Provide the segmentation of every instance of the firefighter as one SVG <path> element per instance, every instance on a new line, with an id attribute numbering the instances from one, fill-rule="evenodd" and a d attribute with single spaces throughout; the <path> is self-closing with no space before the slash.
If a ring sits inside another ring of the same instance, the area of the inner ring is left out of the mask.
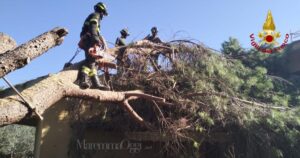
<path id="1" fill-rule="evenodd" d="M 94 6 L 94 12 L 89 15 L 85 20 L 80 35 L 81 39 L 79 43 L 79 47 L 83 49 L 85 52 L 85 59 L 84 63 L 81 68 L 80 73 L 80 87 L 84 89 L 91 87 L 90 82 L 88 82 L 89 77 L 91 79 L 94 87 L 100 89 L 104 90 L 108 90 L 108 87 L 104 86 L 99 80 L 98 73 L 97 75 L 98 65 L 95 60 L 100 57 L 95 52 L 96 47 L 100 47 L 102 49 L 107 49 L 106 43 L 100 34 L 100 21 L 101 21 L 103 17 L 108 15 L 106 6 L 101 1 Z"/>
<path id="2" fill-rule="evenodd" d="M 154 43 L 162 43 L 161 39 L 156 35 L 158 35 L 158 31 L 157 26 L 156 28 L 155 26 L 151 28 L 151 36 L 150 34 L 143 39 L 148 40 Z"/>
<path id="3" fill-rule="evenodd" d="M 151 28 L 151 36 L 150 34 L 144 38 L 144 39 L 152 42 L 158 44 L 163 44 L 163 43 L 159 37 L 158 36 L 158 31 L 157 26 L 156 28 L 155 26 Z M 151 55 L 151 56 L 153 63 L 151 62 L 153 66 L 153 67 L 157 72 L 160 68 L 160 66 L 158 64 L 159 53 L 155 53 L 157 54 Z"/>
<path id="4" fill-rule="evenodd" d="M 118 71 L 122 71 L 123 70 L 123 66 L 127 67 L 131 64 L 128 63 L 129 62 L 128 59 L 124 59 L 124 56 L 125 48 L 120 48 L 117 58 L 117 65 L 119 66 Z M 115 43 L 115 47 L 119 47 L 126 46 L 126 39 L 130 34 L 129 35 L 128 29 L 125 28 L 120 31 L 121 36 L 117 38 Z M 125 61 L 127 61 L 127 64 L 126 63 Z"/>
<path id="5" fill-rule="evenodd" d="M 126 45 L 126 41 L 125 41 L 128 36 L 130 35 L 127 29 L 125 29 L 127 28 L 123 29 L 120 31 L 121 37 L 118 37 L 116 40 L 115 45 L 116 47 L 121 46 L 125 46 Z"/>

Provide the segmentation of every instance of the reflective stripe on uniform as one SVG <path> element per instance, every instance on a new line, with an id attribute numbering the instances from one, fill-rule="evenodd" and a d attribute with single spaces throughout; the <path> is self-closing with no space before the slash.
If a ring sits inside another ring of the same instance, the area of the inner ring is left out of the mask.
<path id="1" fill-rule="evenodd" d="M 97 26 L 98 24 L 98 19 L 94 18 L 95 19 L 92 19 L 88 22 L 96 22 Z"/>
<path id="2" fill-rule="evenodd" d="M 88 75 L 90 74 L 91 70 L 91 69 L 85 66 L 82 67 L 82 72 Z"/>
<path id="3" fill-rule="evenodd" d="M 86 74 L 90 77 L 92 77 L 96 75 L 97 75 L 97 70 L 95 69 L 91 69 L 85 66 L 82 67 L 82 72 Z"/>
<path id="4" fill-rule="evenodd" d="M 90 20 L 89 23 L 90 25 L 90 22 L 95 22 L 97 26 L 97 30 L 99 34 L 100 33 L 99 24 L 98 23 L 98 19 L 94 18 Z"/>
<path id="5" fill-rule="evenodd" d="M 97 75 L 97 70 L 96 69 L 92 69 L 89 74 L 90 77 Z"/>

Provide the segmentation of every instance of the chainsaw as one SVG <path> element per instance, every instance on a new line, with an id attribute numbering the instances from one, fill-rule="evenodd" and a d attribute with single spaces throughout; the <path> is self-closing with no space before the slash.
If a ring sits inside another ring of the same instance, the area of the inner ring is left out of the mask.
<path id="1" fill-rule="evenodd" d="M 115 61 L 116 58 L 113 56 L 105 52 L 105 50 L 96 45 L 95 46 L 89 49 L 89 54 L 96 59 L 97 64 L 98 63 L 100 67 L 116 69 L 117 67 L 117 66 L 114 61 Z"/>

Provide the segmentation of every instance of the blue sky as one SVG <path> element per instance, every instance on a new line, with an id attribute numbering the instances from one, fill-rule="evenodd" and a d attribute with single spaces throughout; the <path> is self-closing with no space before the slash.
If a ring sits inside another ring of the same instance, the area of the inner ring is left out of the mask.
<path id="1" fill-rule="evenodd" d="M 277 30 L 283 35 L 292 31 L 300 30 L 300 22 L 299 18 L 300 0 L 294 0 L 285 1 L 279 0 L 245 0 L 241 1 L 235 0 L 153 0 L 126 0 L 120 1 L 114 0 L 102 0 L 108 7 L 109 16 L 104 18 L 101 24 L 101 30 L 102 34 L 108 41 L 113 43 L 122 28 L 127 27 L 131 34 L 127 41 L 134 41 L 142 38 L 150 32 L 150 28 L 155 25 L 159 28 L 159 34 L 163 40 L 168 41 L 174 39 L 195 39 L 202 42 L 208 46 L 219 50 L 222 42 L 231 36 L 239 39 L 243 47 L 250 48 L 250 40 L 249 36 L 252 32 L 256 34 L 261 30 L 268 11 L 271 9 Z M 71 58 L 77 47 L 79 36 L 84 19 L 93 11 L 93 5 L 100 1 L 87 0 L 0 0 L 0 18 L 1 20 L 0 31 L 10 35 L 16 40 L 19 45 L 42 33 L 57 26 L 65 27 L 70 31 L 64 42 L 61 46 L 52 49 L 40 57 L 34 60 L 26 67 L 8 74 L 7 78 L 15 84 L 23 82 L 44 75 L 60 71 L 65 63 Z M 76 59 L 77 61 L 84 59 L 83 52 Z M 0 80 L 0 86 L 5 86 L 4 82 Z"/>

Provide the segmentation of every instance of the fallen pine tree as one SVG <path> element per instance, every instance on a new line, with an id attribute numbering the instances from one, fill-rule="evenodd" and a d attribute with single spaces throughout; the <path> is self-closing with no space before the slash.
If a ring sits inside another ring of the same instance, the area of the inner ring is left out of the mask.
<path id="1" fill-rule="evenodd" d="M 77 98 L 85 100 L 91 99 L 95 102 L 102 102 L 108 108 L 107 121 L 100 120 L 95 115 L 93 123 L 98 124 L 103 128 L 125 131 L 158 131 L 163 134 L 167 134 L 170 138 L 162 142 L 167 156 L 172 157 L 180 153 L 197 157 L 213 158 L 218 157 L 273 157 L 299 157 L 299 129 L 300 125 L 298 108 L 279 105 L 274 100 L 270 100 L 259 95 L 267 92 L 275 96 L 281 96 L 277 92 L 276 84 L 267 77 L 265 68 L 250 69 L 237 60 L 229 60 L 220 55 L 211 52 L 202 46 L 184 42 L 177 42 L 171 43 L 172 49 L 150 43 L 139 42 L 122 48 L 113 48 L 107 51 L 112 55 L 117 56 L 121 50 L 125 52 L 123 58 L 127 62 L 127 66 L 121 66 L 122 69 L 112 76 L 112 83 L 113 91 L 102 91 L 94 89 L 82 90 L 76 84 L 78 70 L 80 62 L 58 73 L 42 77 L 19 86 L 23 93 L 36 107 L 38 112 L 42 113 L 56 102 L 64 98 Z M 0 119 L 2 125 L 17 123 L 29 123 L 32 117 L 20 99 L 9 90 L 2 92 Z M 74 155 L 81 157 L 86 153 L 77 154 L 77 151 L 73 151 Z M 154 61 L 153 55 L 159 55 L 159 61 Z M 217 133 L 222 133 L 221 137 L 215 138 Z M 84 122 L 79 126 L 84 127 Z"/>

